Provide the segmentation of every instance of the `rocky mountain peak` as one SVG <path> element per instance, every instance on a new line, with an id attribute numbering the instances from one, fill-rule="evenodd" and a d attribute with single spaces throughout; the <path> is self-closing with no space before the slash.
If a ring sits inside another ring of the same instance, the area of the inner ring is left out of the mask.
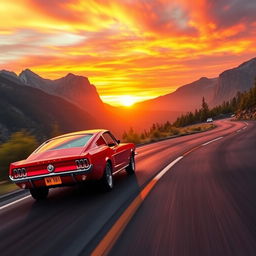
<path id="1" fill-rule="evenodd" d="M 20 80 L 26 84 L 28 84 L 30 80 L 35 79 L 41 78 L 40 76 L 33 72 L 29 69 L 26 69 L 24 70 L 20 73 L 18 77 L 19 77 Z"/>
<path id="2" fill-rule="evenodd" d="M 39 77 L 39 75 L 38 75 L 29 69 L 26 69 L 22 71 L 19 75 L 20 76 L 18 77 L 27 76 Z"/>
<path id="3" fill-rule="evenodd" d="M 9 71 L 5 70 L 1 70 L 0 72 L 0 76 L 5 78 L 9 80 L 18 84 L 22 83 L 21 82 L 19 78 L 16 73 Z"/>
<path id="4" fill-rule="evenodd" d="M 210 79 L 206 77 L 202 77 L 197 81 L 206 81 L 210 80 Z"/>
<path id="5" fill-rule="evenodd" d="M 58 83 L 61 82 L 68 83 L 70 85 L 76 86 L 83 85 L 83 86 L 85 85 L 89 87 L 93 86 L 90 83 L 88 78 L 83 76 L 76 75 L 72 73 L 68 73 L 67 75 L 61 78 L 54 80 L 54 81 Z"/>
<path id="6" fill-rule="evenodd" d="M 250 60 L 243 63 L 238 66 L 238 68 L 242 69 L 243 68 L 248 68 L 255 67 L 256 65 L 256 58 L 254 58 Z"/>
<path id="7" fill-rule="evenodd" d="M 74 77 L 77 76 L 72 73 L 68 73 L 65 77 L 69 78 L 70 77 Z"/>
<path id="8" fill-rule="evenodd" d="M 14 72 L 13 72 L 6 70 L 2 69 L 4 70 L 0 70 L 0 74 L 8 76 L 11 76 L 17 78 L 18 77 L 16 73 Z"/>
<path id="9" fill-rule="evenodd" d="M 35 73 L 29 69 L 25 69 L 18 75 L 16 79 L 21 83 L 30 87 L 36 88 L 41 90 L 48 94 L 54 95 L 63 98 L 85 110 L 102 108 L 103 103 L 100 98 L 97 91 L 95 86 L 91 84 L 87 77 L 76 75 L 72 73 L 69 73 L 65 76 L 58 79 L 52 80 L 43 78 Z"/>
<path id="10" fill-rule="evenodd" d="M 220 104 L 224 101 L 230 100 L 230 99 L 236 95 L 238 91 L 243 92 L 249 90 L 254 85 L 256 76 L 256 58 L 254 58 L 250 60 L 243 63 L 237 67 L 225 71 L 220 74 L 219 76 L 214 99 L 214 105 Z"/>

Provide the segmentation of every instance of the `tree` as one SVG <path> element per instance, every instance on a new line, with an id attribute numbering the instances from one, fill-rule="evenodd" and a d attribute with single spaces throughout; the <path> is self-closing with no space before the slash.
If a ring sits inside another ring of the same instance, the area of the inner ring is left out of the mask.
<path id="1" fill-rule="evenodd" d="M 233 97 L 230 104 L 231 104 L 232 113 L 233 112 L 236 110 L 237 106 L 237 98 L 235 97 Z"/>
<path id="2" fill-rule="evenodd" d="M 132 142 L 136 144 L 140 143 L 141 141 L 140 136 L 132 129 L 134 128 L 130 128 L 128 132 L 126 133 L 125 131 L 123 135 L 123 140 L 126 142 Z"/>
<path id="3" fill-rule="evenodd" d="M 122 138 L 126 143 L 128 135 L 126 131 L 125 130 L 122 136 Z"/>
<path id="4" fill-rule="evenodd" d="M 205 100 L 204 96 L 202 99 L 201 115 L 201 121 L 205 121 L 209 115 L 209 107 Z"/>

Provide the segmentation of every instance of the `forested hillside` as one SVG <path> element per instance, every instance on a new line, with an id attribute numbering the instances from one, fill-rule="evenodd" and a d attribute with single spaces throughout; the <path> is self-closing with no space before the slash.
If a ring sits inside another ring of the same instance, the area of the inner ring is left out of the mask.
<path id="1" fill-rule="evenodd" d="M 175 127 L 180 127 L 200 122 L 204 122 L 209 117 L 215 118 L 219 118 L 226 115 L 226 114 L 230 114 L 234 113 L 237 119 L 252 119 L 256 120 L 256 113 L 255 115 L 256 107 L 256 81 L 255 86 L 248 91 L 243 93 L 239 92 L 237 94 L 234 98 L 229 101 L 224 101 L 222 104 L 211 109 L 209 109 L 208 105 L 203 98 L 202 106 L 201 109 L 190 112 L 178 118 L 174 123 Z"/>
<path id="2" fill-rule="evenodd" d="M 205 122 L 210 117 L 214 119 L 228 117 L 234 114 L 234 119 L 241 120 L 256 120 L 256 80 L 255 82 L 255 86 L 248 91 L 243 93 L 239 92 L 237 94 L 234 98 L 229 101 L 225 101 L 220 105 L 210 109 L 203 96 L 201 108 L 192 112 L 188 112 L 188 113 L 177 118 L 177 120 L 173 123 L 167 122 L 163 124 L 155 123 L 151 126 L 151 128 L 141 133 L 136 133 L 132 128 L 124 133 L 123 136 L 124 141 L 131 141 L 138 144 L 141 143 L 156 141 L 164 138 L 176 135 L 180 135 L 189 134 L 195 132 L 203 131 L 214 128 L 214 125 L 200 124 Z"/>

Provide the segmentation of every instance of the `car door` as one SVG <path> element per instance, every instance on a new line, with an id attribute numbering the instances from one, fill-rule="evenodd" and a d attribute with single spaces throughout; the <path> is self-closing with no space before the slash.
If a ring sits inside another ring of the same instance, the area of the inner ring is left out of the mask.
<path id="1" fill-rule="evenodd" d="M 124 158 L 123 154 L 122 149 L 119 145 L 117 141 L 114 137 L 113 135 L 108 132 L 106 132 L 102 135 L 107 145 L 111 148 L 112 152 L 113 161 L 114 161 L 115 170 L 117 170 L 123 168 L 125 164 Z"/>
<path id="2" fill-rule="evenodd" d="M 121 156 L 118 156 L 122 159 L 123 167 L 128 165 L 130 161 L 131 152 L 130 148 L 127 148 L 124 144 L 120 144 L 120 141 L 116 139 L 114 135 L 111 132 L 110 134 L 117 143 L 119 148 L 118 149 L 119 155 Z"/>

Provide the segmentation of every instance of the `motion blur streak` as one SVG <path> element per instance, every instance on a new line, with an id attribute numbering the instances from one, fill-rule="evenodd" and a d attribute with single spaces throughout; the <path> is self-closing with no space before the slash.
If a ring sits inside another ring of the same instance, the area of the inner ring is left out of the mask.
<path id="1" fill-rule="evenodd" d="M 132 237 L 127 238 L 129 245 L 125 244 L 122 249 L 128 248 L 127 253 L 132 249 L 137 249 L 136 243 L 141 243 L 142 248 L 149 245 L 143 244 L 142 238 L 153 245 L 157 242 L 158 232 L 166 234 L 165 228 L 173 231 L 172 236 L 177 232 L 177 237 L 180 237 L 179 227 L 173 229 L 176 224 L 162 221 L 162 216 L 156 215 L 156 219 L 151 218 L 156 210 L 159 214 L 166 213 L 169 217 L 180 213 L 176 210 L 170 213 L 164 206 L 158 204 L 164 202 L 168 208 L 170 199 L 178 199 L 175 202 L 190 206 L 190 211 L 196 211 L 200 209 L 200 202 L 198 198 L 188 201 L 196 204 L 181 201 L 183 193 L 179 186 L 186 186 L 192 189 L 195 184 L 195 179 L 191 179 L 193 163 L 187 161 L 193 160 L 196 155 L 206 163 L 216 164 L 219 170 L 225 170 L 235 158 L 234 164 L 239 164 L 240 159 L 245 168 L 240 174 L 244 175 L 245 180 L 239 176 L 239 180 L 243 185 L 236 184 L 237 192 L 248 197 L 248 200 L 242 200 L 246 205 L 240 207 L 248 217 L 248 224 L 256 225 L 255 214 L 250 211 L 248 204 L 254 209 L 256 190 L 254 173 L 255 167 L 255 140 L 251 138 L 255 135 L 255 123 L 249 123 L 248 128 L 238 133 L 233 133 L 245 126 L 243 122 L 232 122 L 228 120 L 221 120 L 215 122 L 218 127 L 212 130 L 203 133 L 180 137 L 143 146 L 137 148 L 136 165 L 136 175 L 128 176 L 124 172 L 118 174 L 115 178 L 115 188 L 111 193 L 103 194 L 98 192 L 98 187 L 89 183 L 84 187 L 58 188 L 51 190 L 48 200 L 38 203 L 31 198 L 17 202 L 11 206 L 0 210 L 1 226 L 0 233 L 1 241 L 0 246 L 1 256 L 18 254 L 43 256 L 48 255 L 90 255 L 134 199 L 153 178 L 170 163 L 186 152 L 209 141 L 221 136 L 226 137 L 199 149 L 185 157 L 160 179 L 144 200 L 140 197 L 137 201 L 143 200 L 142 204 L 128 224 L 110 252 L 114 250 L 121 255 L 126 253 L 119 251 L 120 239 L 127 234 L 127 231 L 147 203 L 166 179 L 168 187 L 160 196 L 155 204 L 150 206 L 145 212 L 144 219 L 136 228 L 135 242 L 131 249 Z M 140 227 L 149 217 L 161 226 L 159 230 L 149 230 Z M 181 219 L 187 223 L 199 223 L 203 228 L 206 224 L 200 221 L 201 211 L 192 220 L 186 215 Z M 242 148 L 241 156 L 245 157 L 251 150 L 251 155 L 246 159 L 238 158 L 235 151 L 230 151 L 235 143 Z M 198 195 L 206 195 L 211 187 L 207 187 L 208 182 L 205 186 L 201 187 Z M 196 171 L 203 171 L 206 167 L 195 165 Z M 215 160 L 216 153 L 225 158 L 220 161 Z M 205 246 L 217 239 L 210 237 L 209 241 L 205 241 Z M 229 181 L 225 178 L 222 183 L 225 188 Z M 230 147 L 215 148 L 223 143 Z M 249 196 L 248 190 L 242 191 L 245 186 L 252 192 Z M 0 202 L 0 207 L 8 202 Z M 222 210 L 217 205 L 215 210 Z M 183 234 L 194 234 L 189 231 Z M 231 176 L 232 172 L 224 173 Z M 230 226 L 236 226 L 233 221 Z M 243 239 L 247 239 L 247 232 Z M 213 201 L 219 198 L 214 196 Z M 183 238 L 179 241 L 188 241 Z M 202 230 L 197 225 L 196 229 Z M 149 253 L 146 249 L 144 254 Z M 227 161 L 232 158 L 231 162 Z"/>
<path id="2" fill-rule="evenodd" d="M 30 195 L 23 197 L 10 203 L 4 205 L 0 207 L 0 210 L 2 210 L 6 208 L 19 202 L 31 197 Z"/>
<path id="3" fill-rule="evenodd" d="M 168 171 L 179 161 L 183 158 L 182 156 L 177 158 L 177 159 L 173 161 L 155 176 L 138 195 L 131 204 L 125 211 L 122 215 L 103 239 L 97 247 L 93 252 L 92 254 L 93 256 L 102 255 L 106 255 L 114 244 L 114 243 L 120 235 L 127 224 L 143 201 L 144 200 L 160 178 Z"/>
<path id="4" fill-rule="evenodd" d="M 255 156 L 256 152 L 255 135 L 256 137 L 255 122 L 248 123 L 247 130 L 239 128 L 239 133 L 231 133 L 222 139 L 198 148 L 173 167 L 172 171 L 167 173 L 159 182 L 145 200 L 124 231 L 109 254 L 113 256 L 118 255 L 169 255 L 212 256 L 221 255 L 234 256 L 247 255 L 254 256 L 256 251 L 256 217 L 255 213 L 256 205 L 256 161 Z"/>
<path id="5" fill-rule="evenodd" d="M 186 156 L 202 146 L 205 146 L 212 143 L 217 141 L 223 138 L 223 136 L 216 138 L 204 143 L 200 146 L 198 146 L 186 152 L 181 156 L 176 159 L 169 164 L 152 179 L 148 184 L 140 193 L 126 210 L 103 239 L 92 253 L 93 256 L 102 255 L 106 255 L 112 247 L 117 239 L 121 234 L 124 229 L 127 225 L 129 221 L 135 213 L 143 201 L 147 196 L 149 192 L 153 189 L 158 180 L 178 162 L 185 156 Z"/>

